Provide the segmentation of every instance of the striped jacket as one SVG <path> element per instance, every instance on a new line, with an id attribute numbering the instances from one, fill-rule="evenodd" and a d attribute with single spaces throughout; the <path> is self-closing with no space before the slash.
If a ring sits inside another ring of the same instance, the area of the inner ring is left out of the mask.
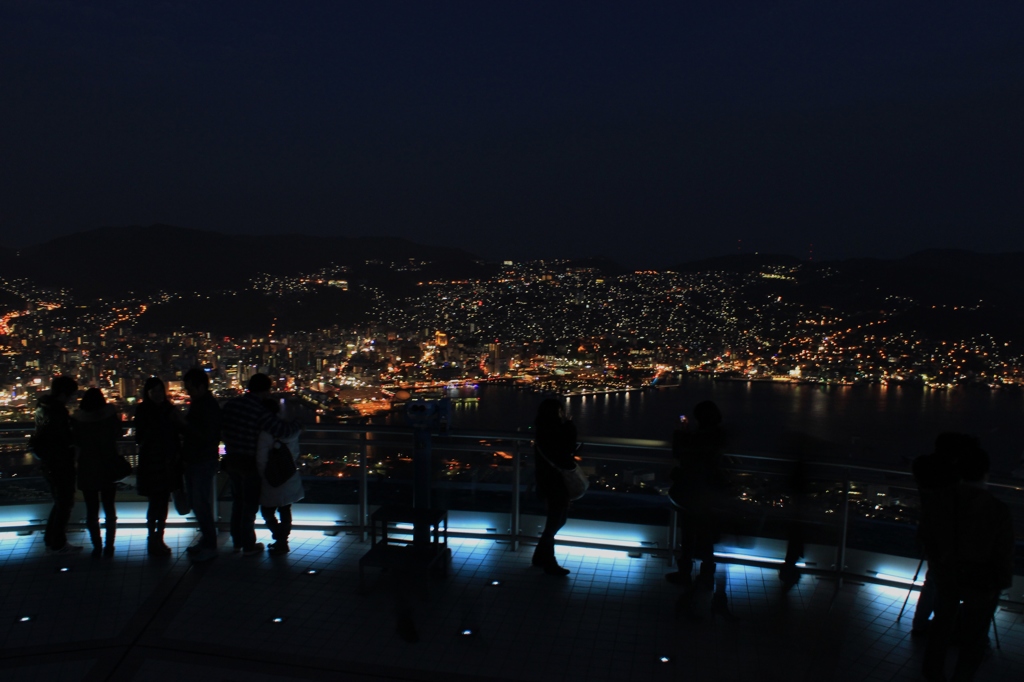
<path id="1" fill-rule="evenodd" d="M 266 431 L 276 438 L 284 438 L 298 433 L 302 426 L 297 422 L 291 422 L 281 419 L 258 398 L 248 392 L 242 396 L 228 401 L 223 408 L 222 435 L 226 450 L 226 459 L 228 471 L 237 466 L 255 470 L 255 460 L 259 435 L 262 431 Z"/>

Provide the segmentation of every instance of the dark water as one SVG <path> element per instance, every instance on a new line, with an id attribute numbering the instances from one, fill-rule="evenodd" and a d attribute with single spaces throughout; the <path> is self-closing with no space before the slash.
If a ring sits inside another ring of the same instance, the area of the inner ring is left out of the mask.
<path id="1" fill-rule="evenodd" d="M 681 414 L 692 414 L 693 405 L 702 400 L 714 400 L 722 410 L 731 433 L 731 451 L 739 453 L 788 453 L 799 443 L 808 455 L 843 456 L 860 462 L 904 468 L 909 458 L 928 452 L 936 435 L 944 430 L 961 431 L 977 435 L 992 457 L 994 473 L 1006 473 L 1018 466 L 1024 447 L 1024 391 L 957 388 L 941 391 L 910 387 L 785 385 L 765 383 L 720 382 L 694 377 L 680 386 L 646 392 L 570 398 L 565 401 L 582 435 L 642 438 L 668 440 Z M 501 386 L 481 386 L 479 404 L 455 407 L 454 426 L 459 429 L 512 431 L 529 425 L 542 396 Z"/>

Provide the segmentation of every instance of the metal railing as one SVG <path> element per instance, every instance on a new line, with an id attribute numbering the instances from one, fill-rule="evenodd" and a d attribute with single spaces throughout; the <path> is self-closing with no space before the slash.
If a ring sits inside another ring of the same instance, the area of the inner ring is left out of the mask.
<path id="1" fill-rule="evenodd" d="M 732 469 L 737 481 L 735 516 L 744 519 L 731 532 L 737 545 L 745 529 L 761 543 L 755 551 L 722 551 L 723 560 L 770 567 L 780 563 L 788 528 L 801 523 L 817 560 L 805 562 L 804 571 L 843 578 L 915 586 L 906 577 L 919 558 L 914 543 L 914 485 L 910 472 L 855 463 L 849 460 L 802 461 L 809 490 L 794 494 L 788 480 L 799 459 L 755 454 L 731 454 Z M 617 438 L 584 438 L 581 451 L 584 464 L 597 485 L 574 508 L 571 521 L 594 526 L 586 535 L 562 534 L 560 544 L 647 554 L 671 561 L 678 541 L 676 512 L 667 499 L 668 473 L 674 464 L 667 441 Z M 406 478 L 375 472 L 368 453 L 385 453 L 394 462 L 413 448 L 410 430 L 398 427 L 319 425 L 307 429 L 302 439 L 303 449 L 355 456 L 356 476 L 341 475 L 346 483 L 357 479 L 354 501 L 352 496 L 296 506 L 296 526 L 358 534 L 366 540 L 371 512 L 380 502 L 371 493 L 374 486 L 392 496 L 401 495 Z M 465 456 L 499 455 L 510 457 L 508 476 L 493 483 L 437 483 L 442 489 L 471 492 L 487 509 L 481 510 L 449 508 L 449 512 L 487 517 L 489 528 L 452 526 L 452 534 L 507 542 L 513 551 L 537 538 L 526 530 L 525 519 L 536 521 L 541 511 L 534 506 L 522 473 L 533 457 L 529 432 L 450 432 L 433 437 L 435 462 L 450 454 Z M 1021 575 L 1024 522 L 1024 482 L 1001 480 L 990 482 L 990 490 L 1011 504 L 1018 536 L 1016 574 Z M 0 497 L 0 530 L 26 532 L 40 529 L 40 524 L 18 517 L 17 508 L 26 502 L 3 503 Z M 640 486 L 642 494 L 622 492 L 601 483 L 627 470 L 649 482 Z M 27 444 L 28 425 L 0 425 L 0 447 Z M 303 516 L 303 507 L 353 508 L 354 521 L 324 521 L 324 514 Z M 615 523 L 632 529 L 640 540 L 622 541 L 621 533 L 601 534 Z M 0 490 L 13 482 L 23 485 L 39 478 L 25 475 L 0 479 Z M 1018 579 L 1010 596 L 1013 601 L 1024 600 L 1023 580 Z M 309 484 L 335 485 L 328 476 L 309 476 Z M 902 568 L 903 578 L 884 567 L 895 557 Z M 872 569 L 862 556 L 865 552 L 882 557 Z M 850 567 L 851 554 L 861 555 L 860 564 Z M 871 492 L 888 503 L 872 505 Z M 902 496 L 899 504 L 890 504 L 893 494 Z M 135 445 L 126 439 L 123 447 L 130 449 Z"/>

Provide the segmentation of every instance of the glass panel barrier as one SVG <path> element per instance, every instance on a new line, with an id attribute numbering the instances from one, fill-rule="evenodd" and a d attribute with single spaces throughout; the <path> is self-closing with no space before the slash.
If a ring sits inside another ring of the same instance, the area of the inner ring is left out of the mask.
<path id="1" fill-rule="evenodd" d="M 780 456 L 730 455 L 732 486 L 720 513 L 723 523 L 719 551 L 725 558 L 777 564 L 784 556 L 787 543 L 795 538 L 806 544 L 805 565 L 822 572 L 834 571 L 841 557 L 845 575 L 909 582 L 921 556 L 916 537 L 920 500 L 909 472 L 855 465 L 848 461 L 811 461 L 800 463 Z M 670 556 L 676 538 L 673 509 L 667 497 L 674 463 L 667 442 L 596 438 L 581 448 L 581 463 L 592 484 L 587 494 L 571 506 L 569 522 L 558 538 L 563 542 Z M 450 510 L 455 531 L 530 543 L 540 534 L 545 509 L 534 493 L 534 455 L 528 434 L 453 432 L 432 438 L 431 505 Z M 388 427 L 316 427 L 303 434 L 299 456 L 306 498 L 294 508 L 297 524 L 341 524 L 364 530 L 366 516 L 379 505 L 412 503 L 414 445 L 411 430 Z M 27 449 L 28 424 L 0 426 L 0 529 L 31 529 L 45 515 L 49 502 L 48 487 Z M 1011 508 L 1016 536 L 1015 574 L 1024 576 L 1024 482 L 997 480 L 987 488 Z M 130 507 L 144 504 L 130 477 L 119 484 L 118 501 Z M 127 437 L 119 447 L 136 464 L 134 441 Z M 1024 601 L 1024 586 L 1019 577 L 1010 598 Z M 222 480 L 220 500 L 230 505 L 230 487 Z M 221 520 L 226 522 L 229 506 L 221 506 Z"/>

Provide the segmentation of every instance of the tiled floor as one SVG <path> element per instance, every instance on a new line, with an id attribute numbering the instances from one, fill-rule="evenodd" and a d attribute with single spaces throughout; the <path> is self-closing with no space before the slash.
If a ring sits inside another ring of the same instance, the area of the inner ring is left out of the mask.
<path id="1" fill-rule="evenodd" d="M 296 531 L 288 557 L 246 557 L 226 551 L 209 565 L 192 566 L 185 558 L 151 561 L 145 554 L 144 530 L 121 530 L 115 559 L 93 560 L 87 553 L 63 559 L 43 554 L 41 537 L 0 533 L 0 677 L 4 680 L 321 680 L 563 680 L 917 680 L 923 645 L 909 636 L 914 597 L 900 623 L 895 620 L 906 591 L 870 585 L 844 585 L 834 603 L 835 585 L 831 580 L 806 578 L 786 597 L 773 571 L 739 566 L 727 566 L 731 606 L 737 621 L 675 619 L 673 605 L 679 589 L 664 581 L 665 561 L 615 551 L 559 548 L 558 557 L 573 572 L 566 580 L 547 576 L 529 566 L 529 547 L 517 553 L 490 540 L 454 540 L 451 576 L 399 590 L 399 578 L 371 571 L 368 594 L 358 594 L 357 561 L 367 548 L 354 537 Z M 1024 673 L 1024 617 L 1002 610 L 997 615 L 1001 650 L 992 649 L 979 680 L 1019 680 Z M 421 641 L 409 645 L 396 634 L 396 613 L 401 595 L 409 595 Z M 169 542 L 181 553 L 192 537 L 192 530 L 173 530 Z M 698 604 L 698 613 L 709 613 L 709 596 Z"/>

